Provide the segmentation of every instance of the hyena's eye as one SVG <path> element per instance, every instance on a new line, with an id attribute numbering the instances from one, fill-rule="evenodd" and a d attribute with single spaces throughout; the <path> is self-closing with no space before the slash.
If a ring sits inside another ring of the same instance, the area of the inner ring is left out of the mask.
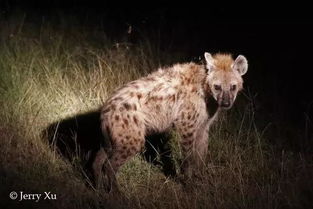
<path id="1" fill-rule="evenodd" d="M 215 83 L 214 88 L 216 91 L 220 91 L 221 89 L 221 85 L 216 85 Z"/>
<path id="2" fill-rule="evenodd" d="M 231 85 L 231 86 L 230 90 L 233 91 L 235 91 L 237 87 L 236 85 Z"/>

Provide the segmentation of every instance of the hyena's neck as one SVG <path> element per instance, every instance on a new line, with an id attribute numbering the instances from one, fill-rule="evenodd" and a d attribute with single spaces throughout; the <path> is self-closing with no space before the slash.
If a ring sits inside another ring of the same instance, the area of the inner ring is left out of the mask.
<path id="1" fill-rule="evenodd" d="M 208 83 L 205 78 L 202 83 L 202 86 L 204 94 L 204 99 L 206 104 L 207 112 L 209 116 L 209 118 L 212 118 L 216 116 L 219 110 L 219 106 L 217 102 L 214 98 L 212 92 Z"/>
<path id="2" fill-rule="evenodd" d="M 205 99 L 206 104 L 207 112 L 209 116 L 209 118 L 212 118 L 216 116 L 219 111 L 219 106 L 217 102 L 213 97 L 214 96 L 212 96 L 206 97 L 206 101 Z"/>

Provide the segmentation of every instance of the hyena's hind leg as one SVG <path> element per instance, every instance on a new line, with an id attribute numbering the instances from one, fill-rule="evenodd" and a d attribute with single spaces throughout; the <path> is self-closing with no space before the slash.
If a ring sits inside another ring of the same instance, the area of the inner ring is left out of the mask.
<path id="1" fill-rule="evenodd" d="M 127 135 L 125 139 L 121 138 L 117 138 L 113 139 L 115 142 L 112 151 L 112 153 L 109 159 L 105 164 L 104 169 L 107 175 L 108 179 L 107 185 L 108 185 L 110 191 L 118 191 L 118 186 L 116 178 L 116 174 L 119 168 L 124 164 L 143 149 L 145 139 L 144 136 L 131 137 Z M 132 133 L 127 131 L 126 131 L 125 133 Z"/>
<path id="2" fill-rule="evenodd" d="M 116 191 L 118 192 L 118 187 L 116 178 L 115 174 L 118 168 L 116 165 L 111 163 L 112 159 L 109 155 L 105 150 L 104 148 L 101 148 L 96 154 L 92 165 L 94 181 L 94 184 L 97 190 L 103 187 L 107 192 Z M 111 152 L 110 155 L 112 155 Z"/>
<path id="3" fill-rule="evenodd" d="M 145 130 L 142 121 L 140 121 L 134 116 L 128 118 L 134 118 L 134 123 L 126 119 L 127 117 L 123 120 L 114 121 L 110 127 L 106 124 L 102 124 L 106 127 L 107 133 L 110 133 L 111 149 L 108 155 L 109 159 L 105 161 L 99 161 L 100 164 L 104 162 L 104 171 L 107 177 L 106 185 L 110 191 L 118 191 L 118 185 L 116 179 L 116 173 L 121 166 L 125 163 L 132 157 L 141 151 L 144 145 L 145 140 L 144 136 L 145 134 Z M 99 156 L 98 159 L 102 159 L 104 155 L 103 156 L 103 152 L 98 152 Z M 95 163 L 95 167 L 99 172 L 99 166 L 97 166 L 97 157 Z M 123 118 L 123 115 L 120 116 Z"/>
<path id="4" fill-rule="evenodd" d="M 96 153 L 92 164 L 93 176 L 93 182 L 97 190 L 98 189 L 104 184 L 103 174 L 102 172 L 104 167 L 107 163 L 109 160 L 108 154 L 106 152 L 102 146 Z"/>

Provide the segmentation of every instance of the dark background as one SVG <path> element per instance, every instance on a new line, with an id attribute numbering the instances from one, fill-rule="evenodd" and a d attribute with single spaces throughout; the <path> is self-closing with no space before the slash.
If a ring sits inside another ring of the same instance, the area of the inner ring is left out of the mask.
<path id="1" fill-rule="evenodd" d="M 169 52 L 180 52 L 185 55 L 180 61 L 188 61 L 195 60 L 205 52 L 229 52 L 236 56 L 241 53 L 246 56 L 249 62 L 249 72 L 244 76 L 246 92 L 251 92 L 254 99 L 256 115 L 262 120 L 260 127 L 272 122 L 275 132 L 271 139 L 275 142 L 275 137 L 286 138 L 278 140 L 282 147 L 310 152 L 312 147 L 313 91 L 312 72 L 313 26 L 310 13 L 312 12 L 308 5 L 304 5 L 300 2 L 287 3 L 275 5 L 271 2 L 251 3 L 235 2 L 231 4 L 224 1 L 220 3 L 209 1 L 205 2 L 193 2 L 156 5 L 156 1 L 148 1 L 144 3 L 90 0 L 86 1 L 79 0 L 31 1 L 14 1 L 1 1 L 1 18 L 8 18 L 15 14 L 15 10 L 27 13 L 26 20 L 35 24 L 41 24 L 44 17 L 48 19 L 57 16 L 74 16 L 78 19 L 73 24 L 85 24 L 92 30 L 96 28 L 103 28 L 110 38 L 118 40 L 123 39 L 128 27 L 132 26 L 133 31 L 128 41 L 135 43 L 145 36 L 161 48 Z"/>

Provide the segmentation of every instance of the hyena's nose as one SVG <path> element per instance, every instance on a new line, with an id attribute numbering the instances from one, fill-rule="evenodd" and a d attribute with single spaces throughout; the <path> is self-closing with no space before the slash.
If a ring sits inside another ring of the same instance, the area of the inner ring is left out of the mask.
<path id="1" fill-rule="evenodd" d="M 230 102 L 230 97 L 228 92 L 225 92 L 222 97 L 222 99 L 221 106 L 225 108 L 226 108 L 230 107 L 231 103 Z"/>
<path id="2" fill-rule="evenodd" d="M 223 101 L 222 103 L 222 107 L 225 107 L 226 108 L 230 106 L 230 102 L 228 101 Z"/>

